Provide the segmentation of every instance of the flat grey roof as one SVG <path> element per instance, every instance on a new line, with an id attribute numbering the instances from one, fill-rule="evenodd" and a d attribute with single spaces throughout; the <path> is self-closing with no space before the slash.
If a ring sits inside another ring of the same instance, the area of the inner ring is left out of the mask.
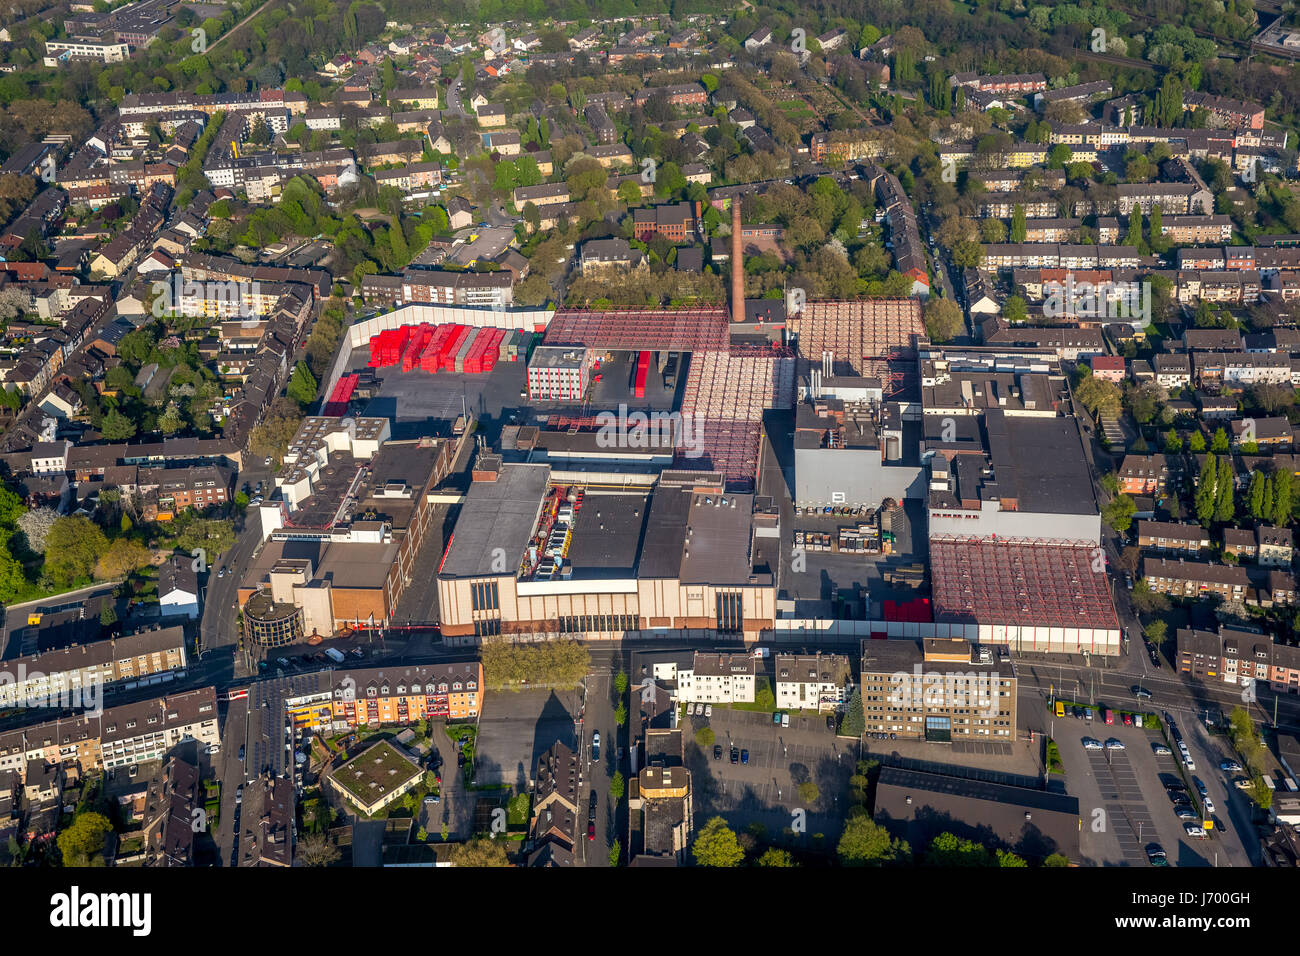
<path id="1" fill-rule="evenodd" d="M 1020 502 L 1020 510 L 1060 514 L 1098 514 L 1097 506 L 1076 420 L 1068 417 L 1044 418 L 1012 416 L 991 409 L 984 415 L 995 478 L 1004 489 L 1012 490 Z M 1011 474 L 1007 474 L 1006 464 L 1011 464 Z"/>
<path id="2" fill-rule="evenodd" d="M 575 517 L 568 561 L 577 579 L 626 578 L 634 574 L 648 512 L 649 496 L 629 494 L 611 495 L 588 495 Z"/>
<path id="3" fill-rule="evenodd" d="M 747 494 L 695 495 L 688 516 L 688 532 L 680 574 L 682 583 L 745 584 L 753 573 L 751 558 L 751 535 L 753 496 Z"/>
<path id="4" fill-rule="evenodd" d="M 550 465 L 508 463 L 504 465 L 497 480 L 489 482 L 476 481 L 470 486 L 456 524 L 451 547 L 441 573 L 445 577 L 495 576 L 502 573 L 499 562 L 494 566 L 494 551 L 499 548 L 505 551 L 508 571 L 515 570 L 529 542 L 538 517 L 550 474 Z"/>

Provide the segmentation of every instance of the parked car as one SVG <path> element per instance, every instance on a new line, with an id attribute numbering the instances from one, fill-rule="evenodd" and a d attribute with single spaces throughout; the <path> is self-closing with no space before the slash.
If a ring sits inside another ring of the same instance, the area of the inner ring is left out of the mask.
<path id="1" fill-rule="evenodd" d="M 736 747 L 732 747 L 729 754 L 731 763 L 734 764 L 738 763 L 739 759 L 739 751 Z"/>
<path id="2" fill-rule="evenodd" d="M 741 749 L 741 764 L 747 764 L 749 759 L 749 754 L 747 749 Z"/>
<path id="3" fill-rule="evenodd" d="M 1175 815 L 1185 821 L 1198 819 L 1198 816 L 1192 807 L 1188 804 L 1181 804 L 1174 808 Z"/>
<path id="4" fill-rule="evenodd" d="M 1085 708 L 1076 705 L 1072 710 L 1073 718 L 1082 719 L 1085 717 Z"/>
<path id="5" fill-rule="evenodd" d="M 1245 777 L 1240 777 L 1240 776 L 1233 779 L 1233 784 L 1236 789 L 1243 790 L 1251 789 L 1252 781 Z"/>
<path id="6" fill-rule="evenodd" d="M 1095 738 L 1086 737 L 1082 739 L 1082 744 L 1085 750 L 1090 750 L 1094 751 L 1103 749 L 1103 744 Z"/>
<path id="7" fill-rule="evenodd" d="M 1207 815 L 1212 815 L 1216 813 L 1215 805 L 1211 797 L 1207 795 L 1204 799 L 1204 810 Z"/>
<path id="8" fill-rule="evenodd" d="M 781 722 L 781 714 L 779 711 L 773 713 L 773 724 L 779 726 Z"/>
<path id="9" fill-rule="evenodd" d="M 708 717 L 712 717 L 712 707 L 710 703 L 705 706 L 704 716 Z"/>
<path id="10" fill-rule="evenodd" d="M 1172 750 L 1167 746 L 1163 744 L 1153 744 L 1153 751 L 1156 755 L 1165 756 L 1172 755 Z"/>
<path id="11" fill-rule="evenodd" d="M 1123 724 L 1126 726 L 1133 726 L 1133 715 L 1129 713 L 1123 713 Z"/>
<path id="12" fill-rule="evenodd" d="M 827 725 L 828 730 L 834 733 L 837 729 L 834 715 L 828 715 L 826 719 Z"/>
<path id="13" fill-rule="evenodd" d="M 1188 823 L 1183 826 L 1189 838 L 1206 838 L 1206 831 L 1199 825 Z"/>
<path id="14" fill-rule="evenodd" d="M 1206 798 L 1208 792 L 1205 784 L 1199 777 L 1193 776 L 1192 781 L 1199 795 L 1202 799 Z"/>
<path id="15" fill-rule="evenodd" d="M 596 827 L 594 821 L 588 821 L 587 836 L 589 841 L 595 841 Z"/>
<path id="16" fill-rule="evenodd" d="M 1233 760 L 1226 759 L 1219 762 L 1219 770 L 1227 772 L 1241 772 L 1243 768 L 1240 764 Z"/>
<path id="17" fill-rule="evenodd" d="M 599 761 L 600 735 L 598 731 L 593 731 L 592 738 L 592 746 L 591 757 L 592 761 Z"/>
<path id="18" fill-rule="evenodd" d="M 1148 647 L 1149 656 L 1154 667 L 1159 668 L 1161 666 L 1158 652 L 1155 646 L 1153 645 Z"/>
<path id="19" fill-rule="evenodd" d="M 788 713 L 782 713 L 781 724 L 783 728 L 788 728 L 790 725 L 790 718 Z"/>
<path id="20" fill-rule="evenodd" d="M 1122 751 L 1126 749 L 1123 742 L 1115 738 L 1111 738 L 1106 741 L 1105 746 L 1107 750 L 1117 750 Z"/>
<path id="21" fill-rule="evenodd" d="M 245 746 L 241 745 L 239 749 L 237 757 L 239 761 L 243 761 L 245 757 Z"/>
<path id="22" fill-rule="evenodd" d="M 722 749 L 721 745 L 714 745 L 713 752 L 713 756 L 715 760 L 720 760 L 722 756 Z"/>
<path id="23" fill-rule="evenodd" d="M 1167 854 L 1158 843 L 1152 843 L 1145 848 L 1150 865 L 1155 866 L 1168 866 Z"/>

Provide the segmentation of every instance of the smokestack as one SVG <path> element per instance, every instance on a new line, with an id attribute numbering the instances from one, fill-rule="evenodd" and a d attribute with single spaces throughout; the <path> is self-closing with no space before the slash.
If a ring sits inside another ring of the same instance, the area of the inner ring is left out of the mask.
<path id="1" fill-rule="evenodd" d="M 732 225 L 731 248 L 732 272 L 732 321 L 739 325 L 745 321 L 743 262 L 741 231 L 741 219 L 740 196 L 732 198 Z"/>

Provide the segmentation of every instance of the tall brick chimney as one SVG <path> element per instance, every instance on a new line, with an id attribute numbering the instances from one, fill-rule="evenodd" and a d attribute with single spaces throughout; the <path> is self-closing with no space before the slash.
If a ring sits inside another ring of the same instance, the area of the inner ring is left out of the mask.
<path id="1" fill-rule="evenodd" d="M 732 288 L 731 293 L 732 321 L 738 325 L 745 321 L 743 246 L 741 236 L 741 202 L 739 196 L 732 198 L 731 263 Z"/>

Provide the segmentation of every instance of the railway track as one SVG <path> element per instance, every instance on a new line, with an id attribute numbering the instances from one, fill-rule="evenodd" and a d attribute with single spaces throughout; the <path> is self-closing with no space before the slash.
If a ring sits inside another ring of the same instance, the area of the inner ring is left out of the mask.
<path id="1" fill-rule="evenodd" d="M 1146 61 L 1110 54 L 1096 53 L 1085 50 L 1074 50 L 1074 54 L 1083 59 L 1093 60 L 1123 67 L 1142 70 L 1153 73 L 1157 71 L 1159 67 Z"/>

